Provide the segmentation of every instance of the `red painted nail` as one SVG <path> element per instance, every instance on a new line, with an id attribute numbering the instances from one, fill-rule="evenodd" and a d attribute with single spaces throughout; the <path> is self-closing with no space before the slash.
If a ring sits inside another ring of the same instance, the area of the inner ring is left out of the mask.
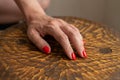
<path id="1" fill-rule="evenodd" d="M 87 55 L 85 49 L 82 53 L 85 59 L 86 57 L 87 59 Z"/>
<path id="2" fill-rule="evenodd" d="M 44 46 L 46 47 L 43 47 L 43 51 L 46 53 L 50 53 L 50 50 L 48 46 Z"/>
<path id="3" fill-rule="evenodd" d="M 76 58 L 75 53 L 72 53 L 72 60 L 76 60 Z"/>

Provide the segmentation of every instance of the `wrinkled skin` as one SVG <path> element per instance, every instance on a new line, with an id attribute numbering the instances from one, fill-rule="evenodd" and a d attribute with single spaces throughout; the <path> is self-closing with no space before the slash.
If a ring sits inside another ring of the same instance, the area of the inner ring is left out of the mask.
<path id="1" fill-rule="evenodd" d="M 74 60 L 76 59 L 75 54 L 70 44 L 71 42 L 75 48 L 76 49 L 78 54 L 82 57 L 87 57 L 84 46 L 83 39 L 78 29 L 73 25 L 69 24 L 61 19 L 55 18 L 52 17 L 47 15 L 48 14 L 45 14 L 44 10 L 48 7 L 49 3 L 49 0 L 38 0 L 38 2 L 36 2 L 32 0 L 31 1 L 31 3 L 30 3 L 30 0 L 27 2 L 27 0 L 26 1 L 24 0 L 15 0 L 15 1 L 20 9 L 22 10 L 20 11 L 19 9 L 15 8 L 13 9 L 15 10 L 10 10 L 16 12 L 17 16 L 18 15 L 20 16 L 16 18 L 17 17 L 11 16 L 13 17 L 12 20 L 6 21 L 7 22 L 17 21 L 21 19 L 24 19 L 25 17 L 28 27 L 27 33 L 30 40 L 42 51 L 48 54 L 49 53 L 51 52 L 51 48 L 50 45 L 42 38 L 46 35 L 50 35 L 52 36 L 60 43 L 64 50 L 66 54 L 69 58 Z M 26 5 L 23 5 L 22 1 L 26 4 L 28 4 L 27 9 L 26 7 L 25 9 Z M 28 7 L 29 5 L 32 8 L 34 9 L 30 10 L 32 9 L 29 10 L 29 7 Z M 39 7 L 39 10 L 35 10 L 36 7 Z M 32 3 L 33 6 L 30 5 Z M 25 16 L 22 15 L 24 14 Z M 1 19 L 0 21 L 2 22 Z M 39 6 L 38 4 L 39 2 Z M 15 7 L 14 5 L 13 7 Z M 28 3 L 29 2 L 29 4 Z"/>

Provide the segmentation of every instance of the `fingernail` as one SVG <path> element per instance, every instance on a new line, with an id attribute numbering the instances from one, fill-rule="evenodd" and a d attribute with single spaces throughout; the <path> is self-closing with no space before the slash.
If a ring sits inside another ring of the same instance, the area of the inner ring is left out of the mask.
<path id="1" fill-rule="evenodd" d="M 84 58 L 87 58 L 87 55 L 85 49 L 82 53 Z"/>
<path id="2" fill-rule="evenodd" d="M 72 60 L 76 60 L 76 58 L 75 53 L 72 53 Z"/>
<path id="3" fill-rule="evenodd" d="M 50 53 L 50 50 L 48 46 L 44 46 L 46 47 L 43 47 L 43 51 L 46 53 Z"/>

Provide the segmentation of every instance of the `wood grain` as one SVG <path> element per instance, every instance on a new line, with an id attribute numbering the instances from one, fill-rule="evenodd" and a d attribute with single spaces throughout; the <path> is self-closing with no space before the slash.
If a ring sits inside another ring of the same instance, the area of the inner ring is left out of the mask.
<path id="1" fill-rule="evenodd" d="M 38 50 L 31 42 L 27 37 L 26 32 L 27 28 L 25 24 L 24 23 L 13 26 L 1 32 L 0 33 L 0 80 L 120 80 L 120 38 L 116 36 L 108 29 L 104 26 L 100 24 L 88 20 L 72 17 L 60 17 L 69 23 L 75 25 L 80 31 L 84 38 L 86 44 L 85 45 L 86 51 L 88 55 L 87 59 L 80 58 L 78 55 L 76 61 L 69 60 L 66 56 L 62 48 L 59 44 L 59 43 L 55 41 L 52 37 L 48 36 L 44 38 L 49 42 L 52 47 L 52 53 L 49 55 L 47 55 Z"/>

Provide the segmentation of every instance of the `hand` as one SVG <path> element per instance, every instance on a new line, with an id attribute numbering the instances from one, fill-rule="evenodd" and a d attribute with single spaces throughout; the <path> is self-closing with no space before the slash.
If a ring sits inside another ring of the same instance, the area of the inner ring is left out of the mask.
<path id="1" fill-rule="evenodd" d="M 44 16 L 36 15 L 34 17 L 30 19 L 27 23 L 28 23 L 28 29 L 27 33 L 30 40 L 42 51 L 48 54 L 51 52 L 51 48 L 49 44 L 41 37 L 44 37 L 46 35 L 50 35 L 52 36 L 60 43 L 68 57 L 73 60 L 77 59 L 76 58 L 75 54 L 70 44 L 70 42 L 71 42 L 77 51 L 77 52 L 81 57 L 85 58 L 87 57 L 84 46 L 83 39 L 79 31 L 76 27 L 72 25 L 67 23 L 61 19 L 53 18 L 49 16 L 45 15 Z"/>

